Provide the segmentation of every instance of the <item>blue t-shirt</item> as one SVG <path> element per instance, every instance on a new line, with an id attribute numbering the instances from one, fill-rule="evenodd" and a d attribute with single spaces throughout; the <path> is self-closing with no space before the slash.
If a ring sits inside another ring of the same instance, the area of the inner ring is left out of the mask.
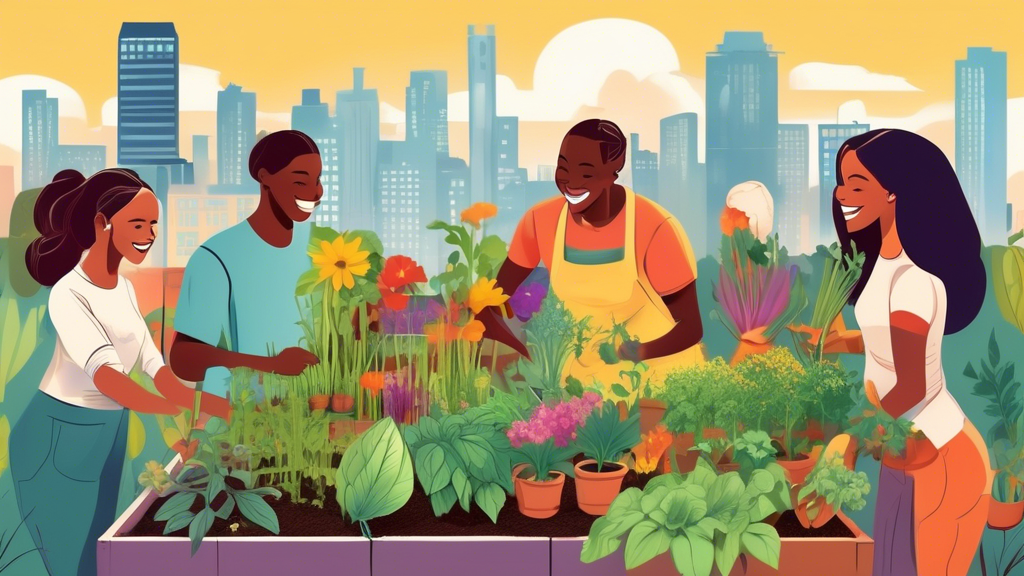
<path id="1" fill-rule="evenodd" d="M 245 354 L 267 356 L 271 348 L 277 353 L 286 348 L 298 346 L 303 333 L 299 325 L 300 315 L 295 295 L 297 281 L 312 265 L 308 250 L 311 228 L 310 223 L 295 223 L 291 245 L 281 248 L 272 246 L 259 237 L 246 220 L 213 236 L 197 249 L 187 263 L 175 318 L 175 330 L 210 345 Z M 230 387 L 231 378 L 228 368 L 214 367 L 207 370 L 203 385 L 204 391 L 226 398 Z"/>

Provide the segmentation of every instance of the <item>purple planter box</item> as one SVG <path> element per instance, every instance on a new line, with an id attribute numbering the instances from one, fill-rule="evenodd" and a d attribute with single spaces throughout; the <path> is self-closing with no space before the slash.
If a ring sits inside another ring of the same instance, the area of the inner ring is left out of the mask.
<path id="1" fill-rule="evenodd" d="M 626 576 L 624 557 L 623 546 L 609 556 L 587 565 L 579 560 L 586 537 L 580 538 L 554 538 L 551 542 L 551 576 Z"/>
<path id="2" fill-rule="evenodd" d="M 470 574 L 485 573 L 489 576 L 513 576 L 550 574 L 550 539 L 542 537 L 535 538 L 497 537 L 382 537 L 372 540 L 372 576 L 449 576 L 453 574 Z"/>

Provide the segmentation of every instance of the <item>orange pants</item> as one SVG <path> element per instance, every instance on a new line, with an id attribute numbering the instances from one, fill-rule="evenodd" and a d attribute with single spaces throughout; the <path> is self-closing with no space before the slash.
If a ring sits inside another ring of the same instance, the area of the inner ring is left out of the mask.
<path id="1" fill-rule="evenodd" d="M 915 552 L 918 576 L 966 576 L 979 548 L 987 520 L 991 487 L 990 466 L 987 449 L 981 435 L 969 421 L 965 421 L 964 430 L 938 450 L 938 457 L 924 467 L 906 472 L 914 481 Z"/>

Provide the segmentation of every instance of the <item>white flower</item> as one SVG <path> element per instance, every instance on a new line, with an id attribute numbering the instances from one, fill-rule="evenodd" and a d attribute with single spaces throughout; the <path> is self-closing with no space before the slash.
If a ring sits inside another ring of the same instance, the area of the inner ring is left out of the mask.
<path id="1" fill-rule="evenodd" d="M 771 195 L 763 183 L 755 181 L 747 181 L 733 187 L 729 192 L 726 199 L 726 206 L 742 211 L 748 217 L 751 233 L 761 241 L 766 241 L 773 228 L 774 203 Z"/>

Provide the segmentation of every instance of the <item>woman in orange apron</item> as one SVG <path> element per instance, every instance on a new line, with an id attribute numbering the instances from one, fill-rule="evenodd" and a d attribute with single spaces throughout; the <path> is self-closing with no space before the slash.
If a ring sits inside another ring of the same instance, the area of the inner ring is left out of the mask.
<path id="1" fill-rule="evenodd" d="M 550 270 L 552 291 L 577 318 L 589 317 L 593 336 L 583 354 L 567 363 L 563 377 L 574 376 L 586 385 L 600 384 L 606 389 L 616 383 L 629 384 L 620 373 L 641 360 L 649 367 L 643 375 L 655 388 L 668 372 L 704 361 L 699 343 L 703 333 L 696 292 L 696 264 L 692 248 L 679 222 L 660 206 L 615 182 L 626 160 L 626 138 L 614 123 L 603 120 L 586 120 L 573 127 L 562 141 L 555 178 L 561 195 L 532 207 L 519 224 L 507 258 L 497 276 L 497 284 L 508 294 L 514 293 L 535 267 L 542 264 Z M 479 316 L 486 326 L 485 335 L 528 356 L 527 348 L 507 327 L 495 308 Z M 616 325 L 623 326 L 632 339 L 618 346 L 619 364 L 607 364 L 597 351 Z"/>

